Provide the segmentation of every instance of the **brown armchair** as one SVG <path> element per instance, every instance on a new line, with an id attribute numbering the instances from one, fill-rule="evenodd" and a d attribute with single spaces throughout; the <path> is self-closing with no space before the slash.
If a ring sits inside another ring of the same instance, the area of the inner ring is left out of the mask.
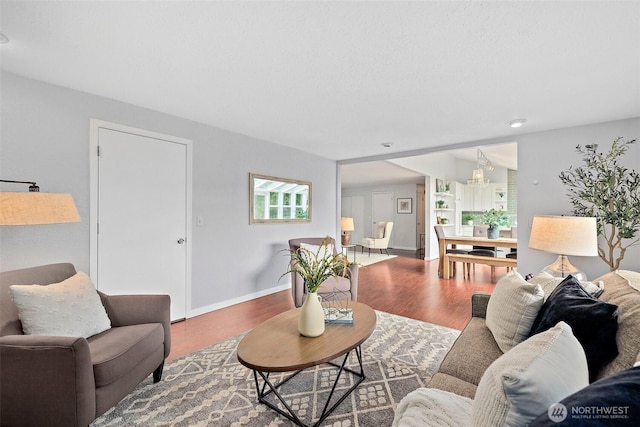
<path id="1" fill-rule="evenodd" d="M 333 278 L 327 279 L 320 287 L 317 294 L 325 298 L 335 293 L 336 298 L 347 298 L 353 301 L 357 301 L 359 264 L 351 264 L 349 267 L 350 273 L 345 277 L 339 277 L 337 281 Z M 302 306 L 307 291 L 302 277 L 296 273 L 292 273 L 291 277 L 292 295 L 295 306 L 298 307 Z M 313 245 L 321 245 L 324 243 L 330 243 L 333 247 L 333 254 L 338 254 L 335 244 L 335 240 L 331 237 L 329 242 L 327 242 L 327 237 L 312 237 L 310 238 L 301 238 L 289 240 L 289 248 L 294 251 L 298 250 L 302 243 Z"/>
<path id="2" fill-rule="evenodd" d="M 98 292 L 111 322 L 111 328 L 90 338 L 50 336 L 24 335 L 16 306 L 12 300 L 9 286 L 14 285 L 47 284 L 58 283 L 77 273 L 72 263 L 48 265 L 0 273 L 0 392 L 2 425 L 41 426 L 47 425 L 86 426 L 136 388 L 139 383 L 153 372 L 154 383 L 160 381 L 165 358 L 169 355 L 171 343 L 170 326 L 170 299 L 168 295 L 125 295 L 111 296 Z"/>

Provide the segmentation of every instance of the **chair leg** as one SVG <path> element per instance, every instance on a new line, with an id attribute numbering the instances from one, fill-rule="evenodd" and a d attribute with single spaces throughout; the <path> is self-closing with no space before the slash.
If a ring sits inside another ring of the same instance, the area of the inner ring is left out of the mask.
<path id="1" fill-rule="evenodd" d="M 161 379 L 163 371 L 164 364 L 164 360 L 156 369 L 153 373 L 153 383 L 158 383 Z"/>

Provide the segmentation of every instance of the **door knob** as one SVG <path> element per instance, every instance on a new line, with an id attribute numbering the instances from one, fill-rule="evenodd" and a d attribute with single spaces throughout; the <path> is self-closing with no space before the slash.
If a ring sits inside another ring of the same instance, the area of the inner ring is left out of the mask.
<path id="1" fill-rule="evenodd" d="M 185 240 L 183 239 L 185 238 L 179 238 L 177 241 L 178 244 L 183 244 Z"/>

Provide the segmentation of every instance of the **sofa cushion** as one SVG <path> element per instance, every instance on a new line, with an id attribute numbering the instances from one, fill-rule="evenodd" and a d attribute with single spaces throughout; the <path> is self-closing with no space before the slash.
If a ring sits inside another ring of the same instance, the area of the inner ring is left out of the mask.
<path id="1" fill-rule="evenodd" d="M 455 393 L 455 394 L 473 399 L 477 389 L 477 384 L 470 383 L 453 376 L 439 372 L 437 372 L 432 376 L 427 385 L 428 388 L 434 388 Z"/>
<path id="2" fill-rule="evenodd" d="M 151 323 L 127 326 L 114 327 L 100 334 L 93 336 L 88 339 L 94 371 L 96 387 L 106 386 L 124 376 L 134 367 L 138 365 L 151 354 L 155 351 L 164 352 L 164 331 L 161 323 Z"/>
<path id="3" fill-rule="evenodd" d="M 638 331 L 640 331 L 640 290 L 640 280 L 637 273 L 622 270 L 618 272 L 610 272 L 597 279 L 605 282 L 605 290 L 599 299 L 618 306 L 618 329 L 616 337 L 616 342 L 619 354 L 601 370 L 597 378 L 603 378 L 631 367 L 640 351 L 640 339 L 638 339 Z"/>
<path id="4" fill-rule="evenodd" d="M 503 354 L 485 323 L 484 319 L 473 317 L 468 323 L 456 340 L 441 364 L 439 371 L 475 385 L 479 383 L 482 376 L 491 363 Z"/>
<path id="5" fill-rule="evenodd" d="M 544 294 L 540 285 L 528 283 L 517 271 L 512 270 L 498 281 L 488 303 L 486 317 L 486 324 L 495 339 L 497 344 L 504 353 L 527 338 L 538 313 L 543 303 Z"/>
<path id="6" fill-rule="evenodd" d="M 601 380 L 597 381 L 569 396 L 563 399 L 557 404 L 553 405 L 551 410 L 544 411 L 532 422 L 531 427 L 554 426 L 563 421 L 568 424 L 597 425 L 637 426 L 640 418 L 640 366 L 619 372 Z M 553 408 L 559 408 L 559 412 L 554 416 Z M 591 408 L 598 408 L 598 413 L 594 412 Z"/>
<path id="7" fill-rule="evenodd" d="M 470 417 L 472 403 L 471 399 L 449 392 L 436 389 L 424 388 L 418 388 L 405 396 L 400 402 L 397 407 L 392 425 L 394 427 L 413 427 L 436 426 L 462 426 L 467 425 Z"/>
<path id="8" fill-rule="evenodd" d="M 100 298 L 90 278 L 84 272 L 80 272 L 59 283 L 47 285 L 10 285 L 13 299 L 16 305 L 24 333 L 30 335 L 65 336 L 86 338 L 104 331 L 110 328 L 111 324 Z"/>
<path id="9" fill-rule="evenodd" d="M 569 275 L 551 294 L 543 306 L 531 330 L 531 335 L 544 331 L 561 321 L 568 323 L 571 327 L 575 336 L 584 348 L 588 362 L 591 381 L 595 380 L 599 371 L 617 355 L 616 334 L 618 327 L 618 306 L 594 298 L 585 291 L 575 277 Z"/>
<path id="10" fill-rule="evenodd" d="M 472 410 L 472 424 L 476 426 L 520 426 L 528 424 L 552 404 L 588 385 L 588 370 L 584 351 L 567 324 L 561 321 L 559 324 L 546 331 L 534 336 L 519 344 L 499 358 L 487 369 L 478 386 Z M 470 353 L 475 349 L 469 348 Z"/>

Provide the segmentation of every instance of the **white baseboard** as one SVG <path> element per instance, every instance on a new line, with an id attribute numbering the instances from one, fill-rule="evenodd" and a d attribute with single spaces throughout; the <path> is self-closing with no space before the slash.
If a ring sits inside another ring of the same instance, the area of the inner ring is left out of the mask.
<path id="1" fill-rule="evenodd" d="M 264 296 L 279 292 L 291 288 L 291 283 L 286 284 L 243 296 L 211 305 L 190 310 L 187 316 L 189 318 L 204 314 L 240 303 Z"/>
<path id="2" fill-rule="evenodd" d="M 415 251 L 418 249 L 415 247 L 411 247 L 397 246 L 393 246 L 392 249 L 404 250 Z"/>

